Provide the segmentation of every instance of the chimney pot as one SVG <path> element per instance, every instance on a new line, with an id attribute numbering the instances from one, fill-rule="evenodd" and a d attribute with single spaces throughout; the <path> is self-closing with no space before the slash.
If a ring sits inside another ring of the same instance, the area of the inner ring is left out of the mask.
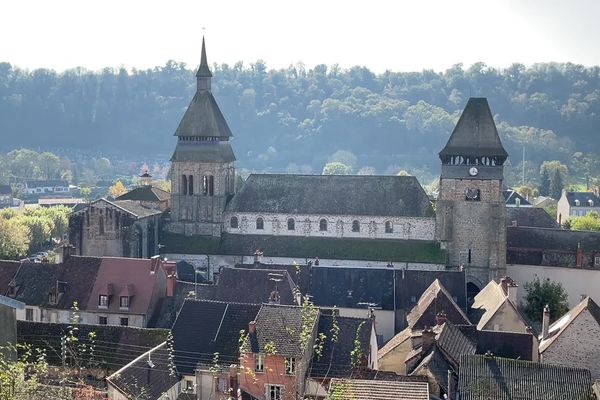
<path id="1" fill-rule="evenodd" d="M 256 330 L 256 322 L 254 321 L 250 321 L 248 325 L 248 330 L 249 334 L 254 334 Z"/>

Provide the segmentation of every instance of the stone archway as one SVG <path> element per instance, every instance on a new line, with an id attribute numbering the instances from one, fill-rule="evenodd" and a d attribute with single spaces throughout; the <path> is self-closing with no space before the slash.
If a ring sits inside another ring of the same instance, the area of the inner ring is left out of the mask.
<path id="1" fill-rule="evenodd" d="M 467 276 L 466 281 L 466 290 L 467 302 L 467 306 L 470 307 L 474 300 L 474 298 L 481 290 L 484 286 L 480 280 L 473 276 Z"/>

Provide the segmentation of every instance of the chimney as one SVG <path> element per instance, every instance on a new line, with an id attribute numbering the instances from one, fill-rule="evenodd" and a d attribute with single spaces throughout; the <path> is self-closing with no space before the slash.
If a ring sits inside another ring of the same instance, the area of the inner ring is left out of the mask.
<path id="1" fill-rule="evenodd" d="M 269 298 L 269 303 L 274 304 L 280 304 L 280 295 L 278 291 L 276 290 L 275 290 L 271 292 Z"/>
<path id="2" fill-rule="evenodd" d="M 500 285 L 502 289 L 504 294 L 507 295 L 508 295 L 508 277 L 502 277 L 500 281 Z"/>
<path id="3" fill-rule="evenodd" d="M 432 329 L 426 326 L 422 332 L 422 352 L 424 353 L 428 352 L 435 342 L 435 334 Z"/>
<path id="4" fill-rule="evenodd" d="M 587 294 L 580 294 L 580 301 L 583 301 L 588 297 Z"/>
<path id="5" fill-rule="evenodd" d="M 166 276 L 166 297 L 173 297 L 176 283 L 176 263 L 172 262 L 162 261 L 162 267 L 165 272 Z"/>
<path id="6" fill-rule="evenodd" d="M 248 333 L 250 334 L 254 334 L 256 330 L 256 322 L 254 321 L 250 321 L 248 325 Z"/>
<path id="7" fill-rule="evenodd" d="M 254 253 L 254 264 L 261 264 L 262 262 L 263 252 L 257 249 Z"/>
<path id="8" fill-rule="evenodd" d="M 582 267 L 583 263 L 583 249 L 581 243 L 582 242 L 578 242 L 576 256 L 576 267 Z"/>
<path id="9" fill-rule="evenodd" d="M 232 399 L 237 399 L 238 397 L 238 377 L 237 366 L 233 364 L 229 366 L 229 398 Z"/>
<path id="10" fill-rule="evenodd" d="M 442 325 L 447 321 L 447 317 L 445 312 L 443 311 L 441 311 L 436 314 L 436 323 L 438 326 Z"/>
<path id="11" fill-rule="evenodd" d="M 508 289 L 508 291 L 507 295 L 510 301 L 515 305 L 517 305 L 517 294 L 518 286 L 516 283 L 512 282 L 508 285 L 507 291 Z"/>
<path id="12" fill-rule="evenodd" d="M 549 332 L 550 318 L 550 309 L 548 304 L 546 304 L 543 310 L 542 332 L 542 340 L 545 340 L 548 336 Z"/>

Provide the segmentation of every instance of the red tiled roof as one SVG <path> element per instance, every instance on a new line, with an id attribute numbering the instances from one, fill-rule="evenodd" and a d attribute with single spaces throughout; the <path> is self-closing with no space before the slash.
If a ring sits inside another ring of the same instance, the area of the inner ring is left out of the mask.
<path id="1" fill-rule="evenodd" d="M 119 257 L 104 257 L 99 268 L 98 275 L 88 302 L 86 310 L 112 313 L 146 314 L 150 312 L 152 296 L 156 286 L 158 276 L 165 273 L 162 268 L 156 268 L 156 261 L 151 259 L 117 258 Z M 112 285 L 108 308 L 98 308 L 98 296 L 104 292 L 109 285 Z M 119 307 L 119 300 L 118 296 L 126 296 L 128 293 L 133 293 L 127 310 L 121 310 Z"/>

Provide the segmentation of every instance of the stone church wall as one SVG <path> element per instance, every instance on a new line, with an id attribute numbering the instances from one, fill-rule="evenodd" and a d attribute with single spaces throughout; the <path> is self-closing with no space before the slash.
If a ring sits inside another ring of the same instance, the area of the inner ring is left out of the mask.
<path id="1" fill-rule="evenodd" d="M 394 239 L 433 240 L 435 232 L 435 218 L 392 217 L 376 216 L 349 216 L 308 214 L 302 215 L 261 213 L 225 213 L 224 218 L 225 231 L 229 233 L 240 234 L 327 237 Z M 238 228 L 231 227 L 231 217 L 236 217 L 238 222 Z M 294 230 L 288 230 L 288 219 L 294 219 Z M 359 221 L 359 231 L 354 233 L 353 228 L 354 221 Z M 257 229 L 257 221 L 261 217 L 263 221 L 263 229 Z M 324 218 L 327 222 L 326 230 L 321 230 L 321 222 Z M 386 222 L 391 231 L 386 231 Z"/>

